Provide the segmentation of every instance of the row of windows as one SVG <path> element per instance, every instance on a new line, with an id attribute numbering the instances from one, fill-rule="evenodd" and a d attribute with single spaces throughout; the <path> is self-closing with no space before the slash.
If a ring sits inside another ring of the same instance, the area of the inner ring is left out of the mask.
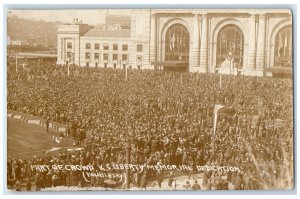
<path id="1" fill-rule="evenodd" d="M 128 61 L 128 54 L 122 54 L 121 56 L 122 60 L 118 60 L 119 56 L 118 54 L 112 54 L 112 60 L 115 61 Z M 73 59 L 74 59 L 73 53 L 69 52 L 67 53 L 67 57 L 69 61 Z M 103 53 L 103 61 L 108 61 L 109 59 L 109 54 L 107 53 Z M 99 60 L 100 58 L 100 54 L 98 53 L 94 53 L 94 60 Z M 90 59 L 91 57 L 91 53 L 85 53 L 85 59 Z M 142 55 L 137 55 L 137 61 L 140 62 L 142 61 Z"/>
<path id="2" fill-rule="evenodd" d="M 115 62 L 113 65 L 114 70 L 115 69 L 117 68 L 117 64 Z M 108 67 L 108 64 L 106 63 L 104 63 L 103 67 L 106 68 Z M 85 66 L 88 67 L 90 66 L 90 63 L 88 62 L 87 61 Z M 125 71 L 126 65 L 126 64 L 122 64 L 122 67 Z M 141 65 L 137 65 L 137 69 L 140 70 L 142 66 Z M 97 63 L 95 63 L 95 67 L 99 67 L 99 64 Z M 132 65 L 128 65 L 130 66 L 127 68 L 132 69 L 133 68 Z"/>
<path id="3" fill-rule="evenodd" d="M 109 45 L 108 43 L 104 43 L 103 46 L 103 50 L 109 50 Z M 94 45 L 94 49 L 97 50 L 101 49 L 100 48 L 100 44 L 99 43 L 95 43 Z M 125 51 L 129 50 L 128 49 L 128 45 L 127 44 L 123 44 L 122 46 L 122 50 Z M 118 44 L 113 44 L 113 50 L 118 50 L 119 47 Z M 91 49 L 91 45 L 90 43 L 86 43 L 86 49 Z"/>
<path id="4" fill-rule="evenodd" d="M 108 61 L 109 54 L 107 53 L 103 53 L 103 59 L 104 61 Z M 126 54 L 122 54 L 122 61 L 127 61 L 128 59 L 128 55 Z M 94 58 L 95 60 L 99 60 L 100 56 L 100 54 L 98 53 L 94 53 Z M 113 54 L 113 61 L 118 61 L 118 54 Z M 91 53 L 86 53 L 85 56 L 86 59 L 90 59 L 91 57 Z"/>
<path id="5" fill-rule="evenodd" d="M 143 50 L 143 45 L 141 44 L 137 44 L 137 52 L 142 52 Z M 109 45 L 108 43 L 104 43 L 103 46 L 103 50 L 109 50 Z M 124 51 L 128 51 L 128 46 L 127 44 L 123 44 L 122 46 L 122 50 Z M 101 49 L 100 48 L 100 44 L 99 43 L 95 43 L 94 45 L 94 49 L 97 50 Z M 117 50 L 119 49 L 119 45 L 117 44 L 113 44 L 113 50 Z M 70 49 L 72 49 L 72 42 L 68 42 L 67 44 L 67 48 Z M 91 43 L 86 43 L 86 49 L 91 49 Z"/>
<path id="6" fill-rule="evenodd" d="M 95 60 L 99 60 L 100 58 L 100 54 L 98 53 L 94 53 L 94 58 Z M 122 61 L 127 61 L 128 57 L 128 55 L 126 54 L 122 54 Z M 108 61 L 108 57 L 109 57 L 108 53 L 104 53 L 103 56 L 103 60 L 104 60 Z M 85 55 L 85 59 L 90 59 L 91 57 L 91 53 L 86 53 Z M 117 61 L 118 59 L 118 54 L 113 54 L 113 61 Z M 72 53 L 70 52 L 68 52 L 67 55 L 68 59 L 73 59 L 72 57 Z"/>
<path id="7" fill-rule="evenodd" d="M 100 44 L 99 43 L 95 43 L 94 45 L 94 49 L 97 50 L 101 49 L 100 48 Z M 72 49 L 72 42 L 68 42 L 67 45 L 67 49 Z M 86 49 L 91 49 L 91 44 L 90 43 L 86 43 Z M 103 46 L 105 50 L 107 48 L 108 50 L 108 44 L 106 45 L 105 43 Z M 126 46 L 127 46 L 127 50 L 128 48 L 128 46 L 126 45 L 123 45 L 124 46 L 123 49 L 126 49 Z"/>
<path id="8" fill-rule="evenodd" d="M 143 50 L 143 45 L 141 44 L 137 44 L 137 52 L 142 52 Z M 100 45 L 101 44 L 98 43 L 94 44 L 94 48 L 95 50 L 99 50 L 100 49 Z M 127 44 L 123 44 L 122 46 L 122 50 L 125 51 L 129 50 L 128 49 L 128 45 Z M 109 50 L 109 44 L 105 43 L 103 45 L 103 50 Z M 113 50 L 117 50 L 115 51 L 119 50 L 119 45 L 117 44 L 113 44 Z M 86 43 L 86 49 L 91 49 L 91 45 L 90 43 Z"/>

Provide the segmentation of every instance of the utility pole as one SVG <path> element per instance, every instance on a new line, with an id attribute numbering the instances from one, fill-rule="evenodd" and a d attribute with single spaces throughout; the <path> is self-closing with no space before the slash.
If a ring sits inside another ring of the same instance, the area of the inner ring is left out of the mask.
<path id="1" fill-rule="evenodd" d="M 125 67 L 125 81 L 127 81 L 128 77 L 127 64 Z"/>
<path id="2" fill-rule="evenodd" d="M 16 58 L 15 56 L 16 62 L 16 73 L 18 73 L 18 54 L 16 52 Z"/>
<path id="3" fill-rule="evenodd" d="M 181 74 L 180 79 L 181 85 L 183 82 L 183 75 Z"/>
<path id="4" fill-rule="evenodd" d="M 67 63 L 67 75 L 69 78 L 70 74 L 70 64 L 71 58 L 69 56 Z"/>
<path id="5" fill-rule="evenodd" d="M 126 163 L 127 165 L 130 164 L 130 143 L 128 140 L 125 147 L 126 153 Z M 126 189 L 130 189 L 130 172 L 129 168 L 126 168 Z"/>
<path id="6" fill-rule="evenodd" d="M 222 88 L 222 76 L 221 72 L 219 72 L 220 76 L 219 81 L 219 86 L 221 90 Z"/>

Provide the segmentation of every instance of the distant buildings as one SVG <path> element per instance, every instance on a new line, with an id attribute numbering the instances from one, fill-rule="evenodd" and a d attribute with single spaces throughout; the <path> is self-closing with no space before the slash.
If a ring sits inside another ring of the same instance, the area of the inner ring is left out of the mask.
<path id="1" fill-rule="evenodd" d="M 22 45 L 22 41 L 20 40 L 11 40 L 10 42 L 10 46 L 11 45 L 21 46 Z"/>
<path id="2" fill-rule="evenodd" d="M 50 22 L 32 19 L 20 18 L 10 13 L 7 19 L 7 33 L 9 37 L 6 43 L 12 48 L 14 47 L 19 48 L 21 45 L 25 48 L 48 48 L 48 49 L 52 48 L 56 48 L 57 40 L 57 29 L 60 22 Z"/>
<path id="3" fill-rule="evenodd" d="M 60 25 L 57 32 L 57 64 L 74 64 L 82 66 L 122 68 L 126 66 L 134 68 L 147 69 L 181 69 L 193 72 L 215 72 L 220 71 L 224 73 L 262 76 L 267 75 L 280 71 L 291 73 L 293 48 L 292 47 L 292 20 L 290 11 L 281 9 L 196 9 L 138 9 L 130 12 L 128 16 L 107 16 L 105 25 L 97 28 L 75 21 L 71 24 Z"/>

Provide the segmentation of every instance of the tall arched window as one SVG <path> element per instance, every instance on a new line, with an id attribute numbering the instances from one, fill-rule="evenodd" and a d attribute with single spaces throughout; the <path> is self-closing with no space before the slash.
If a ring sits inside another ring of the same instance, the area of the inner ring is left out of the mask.
<path id="1" fill-rule="evenodd" d="M 289 25 L 284 27 L 279 31 L 278 32 L 275 38 L 275 55 L 274 66 L 277 67 L 292 67 L 292 26 Z"/>
<path id="2" fill-rule="evenodd" d="M 220 67 L 230 64 L 231 66 L 232 67 L 241 68 L 243 64 L 244 39 L 243 33 L 239 27 L 231 24 L 232 25 L 227 25 L 222 28 L 219 32 L 217 38 L 217 66 Z"/>
<path id="3" fill-rule="evenodd" d="M 188 31 L 183 25 L 179 24 L 174 24 L 167 30 L 165 39 L 165 60 L 168 61 L 187 61 L 188 63 L 189 57 L 189 33 Z"/>

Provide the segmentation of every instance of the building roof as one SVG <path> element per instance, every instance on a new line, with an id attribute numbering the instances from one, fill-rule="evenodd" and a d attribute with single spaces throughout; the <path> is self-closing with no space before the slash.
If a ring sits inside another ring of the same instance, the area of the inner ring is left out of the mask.
<path id="1" fill-rule="evenodd" d="M 119 15 L 108 15 L 106 18 L 106 25 L 113 25 L 118 24 L 122 27 L 130 27 L 131 23 L 131 18 L 129 16 Z"/>
<path id="2" fill-rule="evenodd" d="M 97 29 L 93 28 L 95 29 L 91 29 L 82 36 L 85 37 L 104 37 L 125 38 L 129 38 L 131 30 L 129 29 Z"/>

